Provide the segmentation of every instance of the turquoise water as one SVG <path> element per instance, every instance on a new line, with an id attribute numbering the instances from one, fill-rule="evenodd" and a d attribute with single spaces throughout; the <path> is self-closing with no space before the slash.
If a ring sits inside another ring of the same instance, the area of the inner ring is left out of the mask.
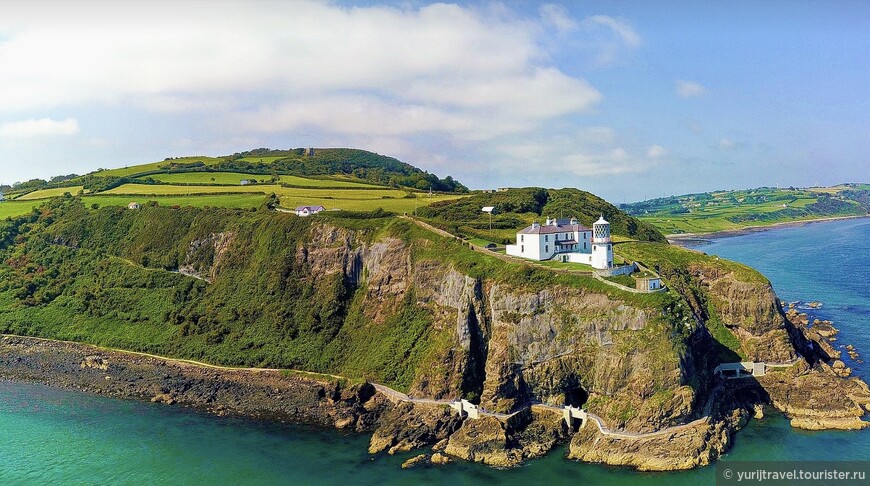
<path id="1" fill-rule="evenodd" d="M 366 451 L 369 436 L 198 414 L 180 408 L 142 402 L 118 400 L 29 384 L 0 382 L 0 484 L 454 484 L 644 484 L 681 485 L 714 484 L 713 467 L 678 473 L 640 473 L 624 469 L 565 461 L 565 446 L 545 457 L 509 471 L 460 462 L 443 467 L 400 470 L 401 463 L 414 454 L 369 456 Z M 855 344 L 860 351 L 870 352 L 866 332 L 870 323 L 870 287 L 860 278 L 864 268 L 870 267 L 870 257 L 863 242 L 870 241 L 870 219 L 780 229 L 720 240 L 699 249 L 750 264 L 763 271 L 772 281 L 783 300 L 819 300 L 825 303 L 818 317 L 832 319 L 841 331 L 839 342 Z M 771 412 L 763 421 L 753 421 L 738 434 L 735 446 L 723 460 L 848 460 L 870 459 L 870 432 L 811 432 L 792 430 L 780 415 Z M 817 252 L 819 241 L 835 242 L 839 247 Z M 855 366 L 866 380 L 866 367 Z"/>

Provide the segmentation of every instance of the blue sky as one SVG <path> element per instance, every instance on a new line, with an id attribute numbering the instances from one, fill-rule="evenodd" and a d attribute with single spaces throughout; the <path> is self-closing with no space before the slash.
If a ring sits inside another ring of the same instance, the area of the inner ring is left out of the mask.
<path id="1" fill-rule="evenodd" d="M 419 2 L 3 2 L 0 18 L 0 182 L 7 183 L 40 177 L 148 162 L 179 155 L 222 155 L 258 147 L 350 146 L 393 156 L 440 175 L 451 175 L 473 188 L 530 185 L 580 187 L 617 203 L 713 189 L 870 182 L 870 3 L 862 1 L 669 2 L 655 0 L 623 2 L 478 2 L 454 4 Z"/>

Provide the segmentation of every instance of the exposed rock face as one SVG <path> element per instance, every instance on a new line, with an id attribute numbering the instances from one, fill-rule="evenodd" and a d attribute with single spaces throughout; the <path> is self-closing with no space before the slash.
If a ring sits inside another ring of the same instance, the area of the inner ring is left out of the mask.
<path id="1" fill-rule="evenodd" d="M 430 446 L 448 437 L 461 426 L 462 422 L 458 415 L 446 406 L 418 406 L 409 402 L 405 402 L 398 405 L 382 417 L 379 427 L 374 432 L 370 442 L 369 453 L 376 453 L 386 451 L 391 454 Z"/>
<path id="2" fill-rule="evenodd" d="M 235 235 L 231 232 L 223 232 L 219 233 L 214 233 L 204 238 L 192 241 L 185 257 L 185 262 L 178 267 L 180 273 L 211 282 L 215 279 L 222 261 L 232 242 Z"/>
<path id="3" fill-rule="evenodd" d="M 718 316 L 726 325 L 740 339 L 743 351 L 748 361 L 787 362 L 796 359 L 798 355 L 793 344 L 792 326 L 783 316 L 777 297 L 769 283 L 748 282 L 740 281 L 733 273 L 708 265 L 694 264 L 689 266 L 689 271 L 706 291 L 712 305 Z"/>
<path id="4" fill-rule="evenodd" d="M 870 409 L 870 391 L 864 382 L 856 378 L 842 378 L 828 365 L 822 364 L 814 368 L 810 368 L 805 365 L 771 372 L 757 379 L 769 395 L 773 405 L 791 417 L 792 426 L 811 430 L 834 429 L 858 429 L 870 426 L 870 422 L 861 421 L 861 417 Z"/>
<path id="5" fill-rule="evenodd" d="M 466 420 L 457 432 L 451 435 L 444 453 L 467 460 L 479 462 L 498 467 L 514 466 L 527 459 L 541 456 L 550 450 L 556 443 L 564 441 L 567 437 L 567 430 L 563 427 L 560 414 L 525 412 L 520 416 L 514 416 L 512 420 L 502 421 L 492 417 L 486 417 L 476 420 Z"/>
<path id="6" fill-rule="evenodd" d="M 577 460 L 635 467 L 640 470 L 651 471 L 662 471 L 688 469 L 709 464 L 730 447 L 734 429 L 744 420 L 746 413 L 741 410 L 734 410 L 732 414 L 724 419 L 715 421 L 707 420 L 692 426 L 679 429 L 670 433 L 645 437 L 617 437 L 604 435 L 591 423 L 587 423 L 571 440 L 568 457 Z"/>

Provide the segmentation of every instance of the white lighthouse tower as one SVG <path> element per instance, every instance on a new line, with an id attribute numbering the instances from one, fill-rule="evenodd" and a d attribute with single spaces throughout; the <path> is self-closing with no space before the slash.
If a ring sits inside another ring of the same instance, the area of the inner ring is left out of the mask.
<path id="1" fill-rule="evenodd" d="M 591 259 L 591 267 L 598 269 L 608 269 L 613 267 L 613 259 L 612 244 L 610 230 L 610 224 L 601 216 L 599 220 L 593 224 L 592 252 Z"/>

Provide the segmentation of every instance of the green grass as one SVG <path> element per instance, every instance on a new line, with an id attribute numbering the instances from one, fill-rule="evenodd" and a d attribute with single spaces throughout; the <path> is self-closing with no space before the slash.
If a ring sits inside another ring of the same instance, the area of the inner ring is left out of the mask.
<path id="1" fill-rule="evenodd" d="M 628 275 L 615 275 L 617 276 L 605 277 L 605 279 L 624 286 L 631 288 L 636 288 L 636 281 L 632 276 Z"/>
<path id="2" fill-rule="evenodd" d="M 270 182 L 271 175 L 255 174 L 248 174 L 232 172 L 187 172 L 185 173 L 172 173 L 143 176 L 142 179 L 151 178 L 167 184 L 226 184 L 240 186 L 240 181 L 244 179 Z M 383 188 L 378 186 L 345 180 L 319 179 L 313 179 L 287 175 L 280 175 L 279 182 L 295 186 L 329 188 Z"/>
<path id="3" fill-rule="evenodd" d="M 592 266 L 580 263 L 570 262 L 562 262 L 555 260 L 544 260 L 546 261 L 535 262 L 540 264 L 551 268 L 584 271 L 588 271 L 590 272 L 594 270 Z"/>
<path id="4" fill-rule="evenodd" d="M 131 202 L 136 202 L 144 204 L 151 200 L 157 201 L 160 206 L 203 207 L 218 207 L 246 209 L 251 208 L 257 208 L 262 205 L 266 196 L 262 194 L 215 194 L 213 195 L 181 196 L 147 196 L 91 195 L 81 197 L 87 207 L 96 204 L 100 207 L 113 206 L 126 206 Z"/>
<path id="5" fill-rule="evenodd" d="M 162 170 L 174 163 L 181 164 L 185 163 L 202 162 L 206 165 L 215 165 L 224 162 L 225 158 L 207 157 L 203 156 L 197 157 L 190 156 L 171 160 L 137 165 L 120 168 L 101 171 L 94 173 L 94 175 L 104 177 L 109 176 L 128 177 L 147 172 Z"/>
<path id="6" fill-rule="evenodd" d="M 72 187 L 65 187 L 45 189 L 35 191 L 28 193 L 16 198 L 17 201 L 21 201 L 43 199 L 60 196 L 68 192 L 73 195 L 77 194 L 84 188 L 81 186 L 74 186 Z"/>
<path id="7" fill-rule="evenodd" d="M 40 201 L 6 201 L 4 202 L 0 202 L 0 219 L 19 216 L 26 214 L 32 211 L 32 209 L 40 204 Z"/>
<path id="8" fill-rule="evenodd" d="M 693 264 L 717 268 L 733 272 L 738 279 L 745 282 L 768 283 L 767 279 L 759 272 L 748 266 L 695 251 L 682 248 L 678 246 L 656 243 L 634 242 L 629 242 L 615 245 L 614 250 L 626 258 L 643 263 L 646 267 L 653 268 L 658 264 L 665 262 L 680 268 L 687 268 Z"/>
<path id="9" fill-rule="evenodd" d="M 284 158 L 288 158 L 285 156 L 263 156 L 261 157 L 244 157 L 238 160 L 243 162 L 254 163 L 270 164 L 276 162 L 274 161 Z"/>
<path id="10" fill-rule="evenodd" d="M 186 185 L 182 186 L 168 185 L 124 184 L 101 194 L 109 194 L 179 195 L 233 193 L 262 193 L 267 194 L 274 193 L 281 197 L 285 196 L 318 199 L 352 199 L 369 200 L 389 198 L 403 198 L 407 195 L 407 191 L 392 189 L 371 190 L 338 188 L 334 189 L 304 188 L 289 188 L 271 184 L 261 184 L 242 186 L 208 186 Z"/>
<path id="11" fill-rule="evenodd" d="M 490 244 L 496 244 L 498 247 L 497 243 L 492 241 L 480 238 L 472 238 L 468 239 L 469 243 L 473 244 L 478 246 L 485 247 Z"/>

